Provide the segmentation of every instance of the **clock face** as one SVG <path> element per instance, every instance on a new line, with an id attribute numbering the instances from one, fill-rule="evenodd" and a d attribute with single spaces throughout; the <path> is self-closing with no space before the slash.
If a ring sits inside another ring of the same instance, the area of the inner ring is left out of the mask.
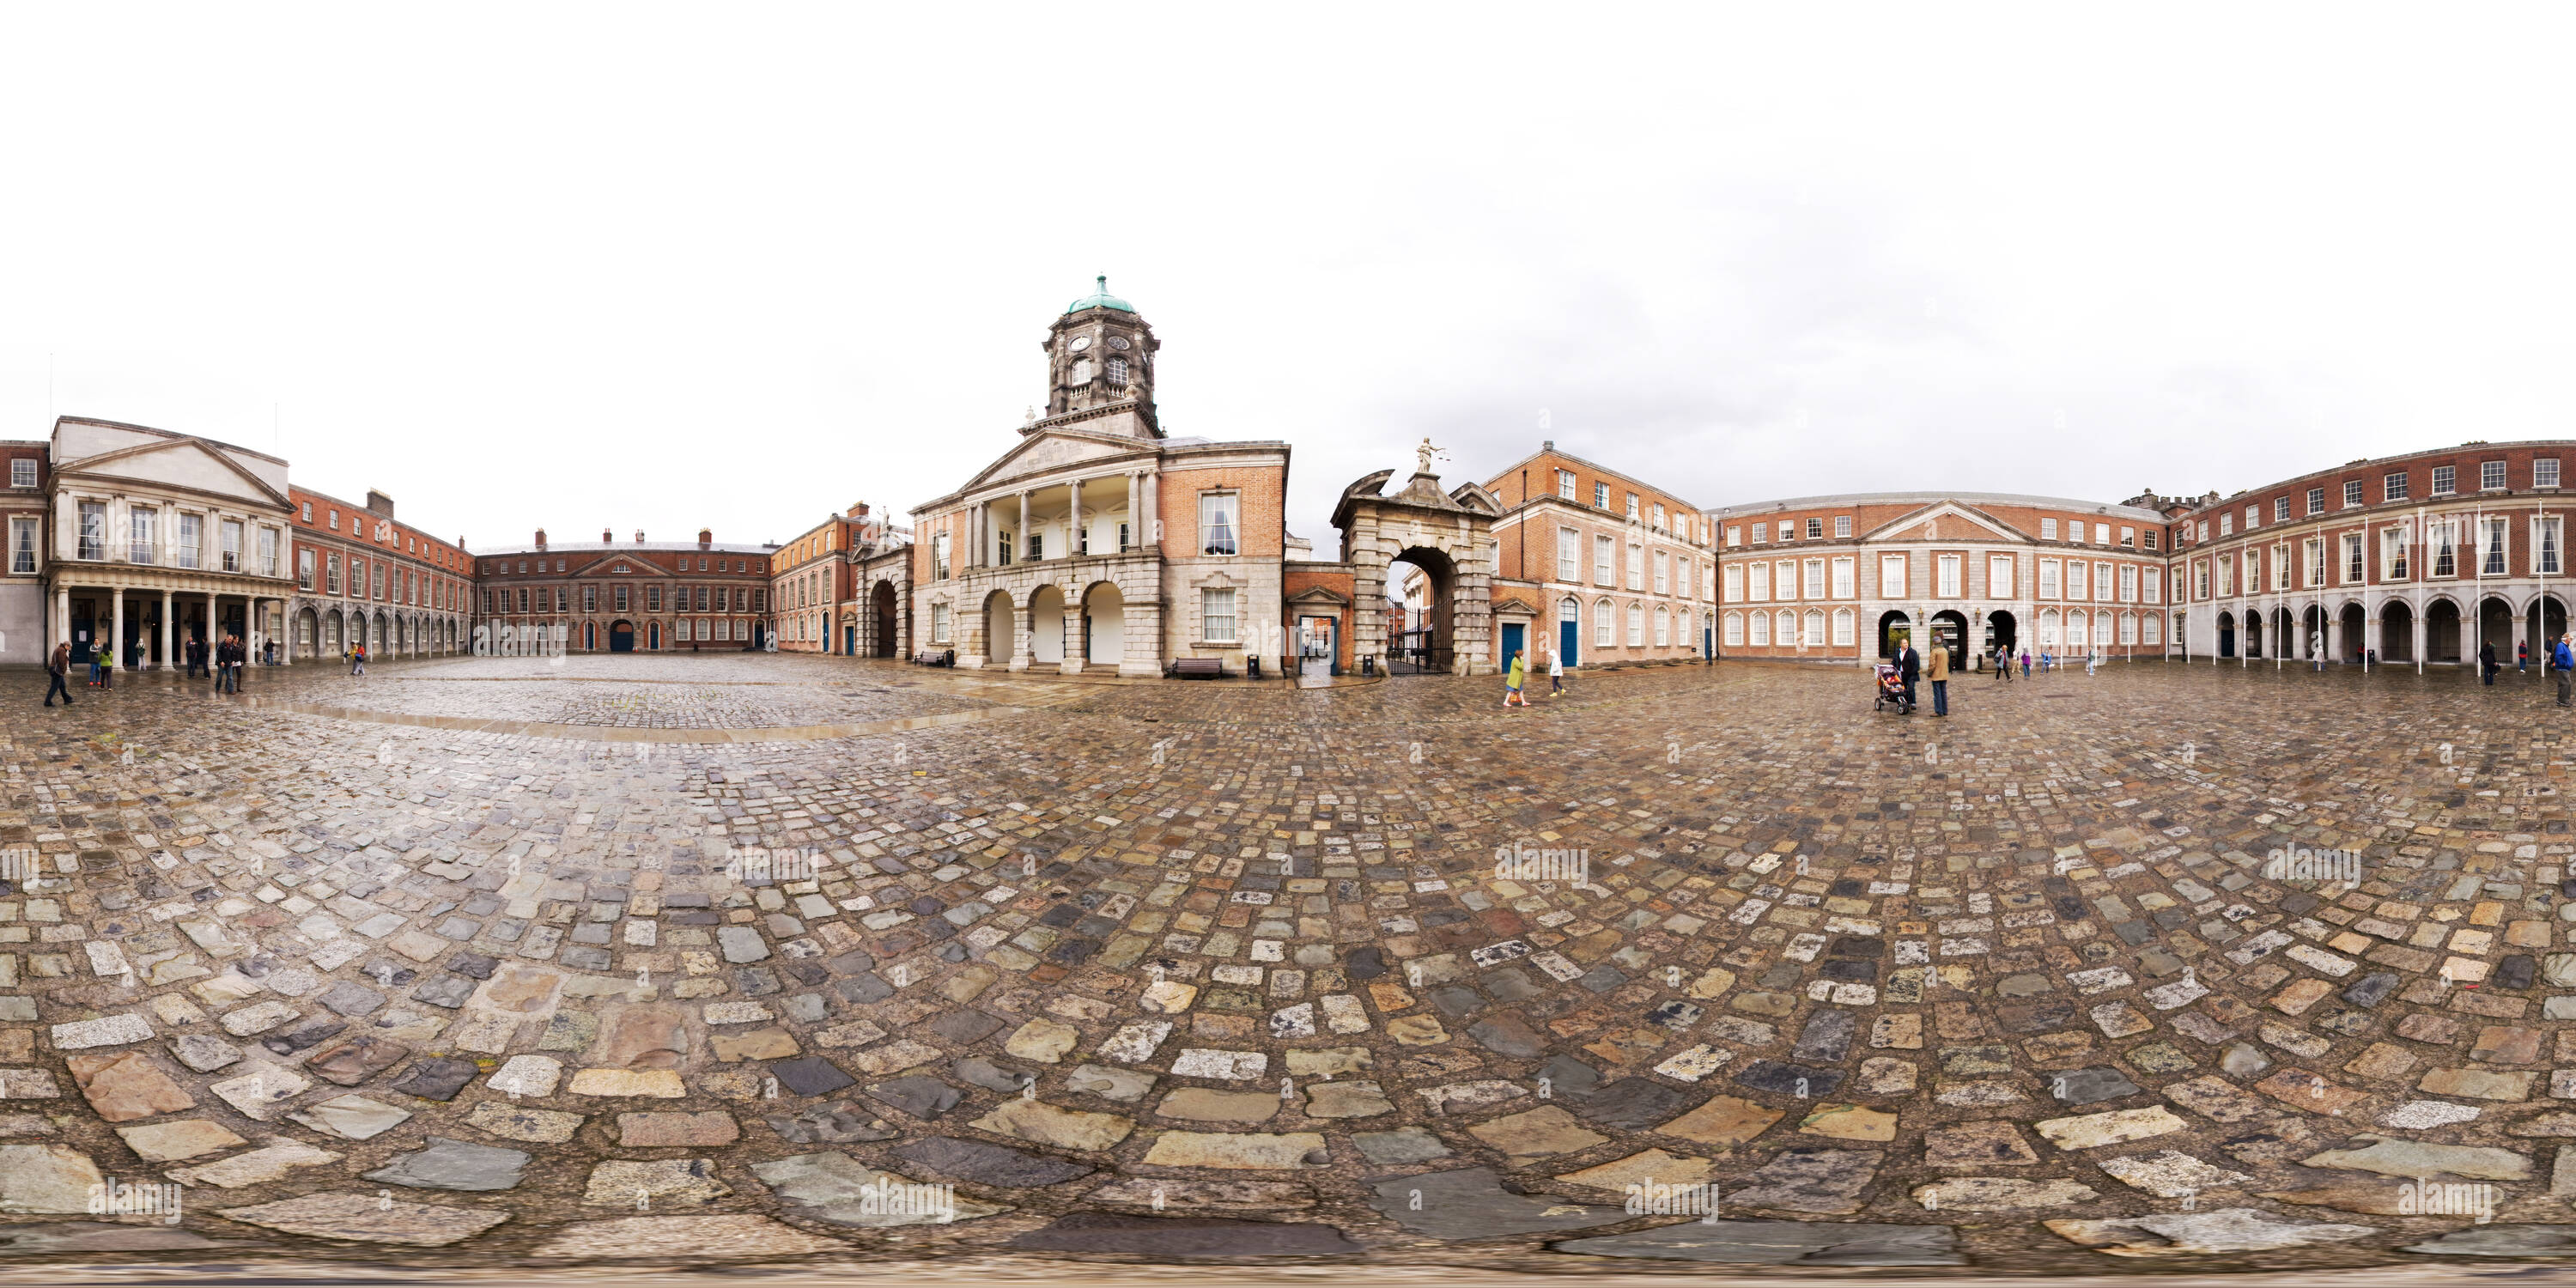
<path id="1" fill-rule="evenodd" d="M 1069 347 L 1070 352 L 1080 353 L 1088 349 L 1093 339 L 1087 335 L 1075 336 L 1070 342 Z"/>
<path id="2" fill-rule="evenodd" d="M 1125 336 L 1113 336 L 1108 341 L 1110 348 L 1122 352 L 1127 351 L 1130 347 L 1130 343 Z"/>

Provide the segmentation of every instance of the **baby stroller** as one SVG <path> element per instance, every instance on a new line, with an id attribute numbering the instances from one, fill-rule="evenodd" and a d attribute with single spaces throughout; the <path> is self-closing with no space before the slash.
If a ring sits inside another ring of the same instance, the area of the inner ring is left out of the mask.
<path id="1" fill-rule="evenodd" d="M 1908 701 L 1899 666 L 1890 663 L 1880 663 L 1875 666 L 1875 688 L 1872 711 L 1883 711 L 1892 706 L 1901 714 L 1913 714 L 1913 704 Z"/>

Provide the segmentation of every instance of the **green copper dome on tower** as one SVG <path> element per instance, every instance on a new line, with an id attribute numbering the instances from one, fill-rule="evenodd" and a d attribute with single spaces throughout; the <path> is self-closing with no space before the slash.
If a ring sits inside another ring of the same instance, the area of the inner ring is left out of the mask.
<path id="1" fill-rule="evenodd" d="M 1105 274 L 1096 278 L 1096 290 L 1091 295 L 1078 299 L 1068 306 L 1065 312 L 1071 314 L 1094 308 L 1104 308 L 1131 313 L 1137 312 L 1127 301 L 1107 294 Z"/>

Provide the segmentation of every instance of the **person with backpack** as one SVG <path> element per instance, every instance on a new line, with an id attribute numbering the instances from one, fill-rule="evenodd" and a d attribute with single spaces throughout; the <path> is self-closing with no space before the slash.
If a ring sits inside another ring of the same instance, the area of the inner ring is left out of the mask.
<path id="1" fill-rule="evenodd" d="M 49 684 L 44 703 L 47 708 L 53 706 L 54 697 L 58 692 L 62 697 L 64 706 L 69 707 L 73 700 L 67 689 L 67 678 L 70 661 L 70 643 L 60 641 L 48 656 L 46 665 L 49 678 Z"/>

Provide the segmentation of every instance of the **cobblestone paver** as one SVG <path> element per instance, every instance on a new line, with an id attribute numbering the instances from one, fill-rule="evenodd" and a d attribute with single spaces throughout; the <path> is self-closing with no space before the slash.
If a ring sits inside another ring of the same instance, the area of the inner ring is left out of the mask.
<path id="1" fill-rule="evenodd" d="M 255 670 L 248 703 L 147 676 L 45 712 L 33 677 L 8 676 L 2 846 L 0 1121 L 0 1246 L 30 1251 L 263 1247 L 449 1262 L 1033 1253 L 1545 1265 L 1589 1257 L 1737 1264 L 2083 1270 L 2154 1256 L 2212 1269 L 2355 1266 L 2456 1255 L 2562 1255 L 2576 1163 L 2576 893 L 2566 807 L 2570 730 L 2539 684 L 2151 665 L 2001 684 L 1962 676 L 1949 720 L 1872 714 L 1864 675 L 1739 664 L 1571 677 L 1569 696 L 1506 713 L 1495 684 L 1420 677 L 1357 687 L 1072 683 L 739 654 Z M 971 725 L 734 743 L 617 741 L 619 730 L 816 727 L 971 714 Z M 302 713 L 315 709 L 597 728 L 600 737 L 543 737 Z M 101 1192 L 161 1203 L 178 1186 L 178 1224 L 92 1228 Z"/>

